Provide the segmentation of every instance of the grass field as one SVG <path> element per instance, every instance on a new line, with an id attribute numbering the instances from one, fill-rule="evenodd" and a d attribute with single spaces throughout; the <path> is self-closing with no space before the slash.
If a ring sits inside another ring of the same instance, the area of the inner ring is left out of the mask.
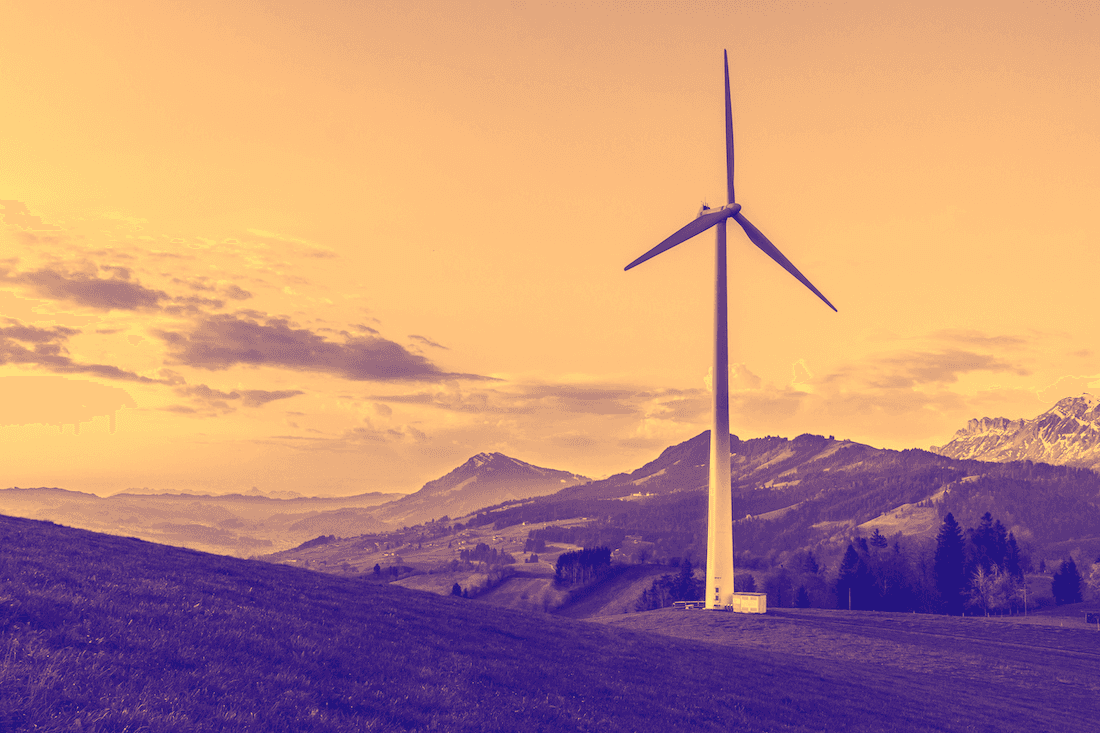
<path id="1" fill-rule="evenodd" d="M 977 708 L 992 698 L 1028 711 L 1060 706 L 1068 710 L 1082 706 L 1100 709 L 1100 633 L 1077 617 L 1062 625 L 1053 617 L 1035 617 L 1023 623 L 1008 618 L 960 617 L 803 609 L 774 609 L 765 616 L 664 610 L 654 612 L 596 619 L 613 627 L 709 642 L 741 649 L 761 649 L 832 665 L 841 662 L 880 680 L 919 678 L 944 694 L 950 690 L 957 701 L 971 682 L 985 683 L 972 689 L 977 696 L 968 703 Z"/>
<path id="2" fill-rule="evenodd" d="M 520 611 L 290 567 L 223 557 L 0 516 L 0 731 L 743 731 L 991 731 L 1090 730 L 1100 715 L 1096 671 L 1100 666 L 1100 634 L 1094 631 L 931 617 L 784 611 L 761 618 L 719 613 L 662 611 L 621 616 L 614 623 L 594 623 Z"/>

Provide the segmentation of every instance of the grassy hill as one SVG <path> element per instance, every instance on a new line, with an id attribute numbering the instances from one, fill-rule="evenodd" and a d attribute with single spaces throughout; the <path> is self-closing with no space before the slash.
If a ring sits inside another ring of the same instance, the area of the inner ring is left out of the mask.
<path id="1" fill-rule="evenodd" d="M 762 619 L 702 612 L 656 612 L 620 617 L 643 625 L 633 629 L 518 611 L 283 566 L 214 555 L 0 516 L 0 731 L 428 731 L 719 731 L 964 731 L 1087 730 L 1098 717 L 1100 634 L 1094 631 L 1033 626 L 1021 637 L 1011 627 L 961 619 L 924 618 L 921 633 L 888 614 L 770 615 Z M 796 644 L 744 643 L 745 638 L 761 636 L 771 623 L 773 640 L 794 629 L 817 640 L 809 651 Z M 909 657 L 925 651 L 924 667 L 898 663 L 888 642 L 903 637 Z M 852 652 L 847 640 L 864 634 L 884 645 L 879 655 Z M 751 623 L 739 641 L 722 629 Z M 848 624 L 850 636 L 836 635 L 836 624 Z"/>

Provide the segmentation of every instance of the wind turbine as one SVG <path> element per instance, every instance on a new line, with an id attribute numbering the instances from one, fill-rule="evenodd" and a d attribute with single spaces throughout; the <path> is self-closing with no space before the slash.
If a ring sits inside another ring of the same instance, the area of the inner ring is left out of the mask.
<path id="1" fill-rule="evenodd" d="M 825 297 L 741 212 L 742 206 L 735 202 L 734 173 L 734 149 L 728 63 L 728 55 L 724 50 L 726 161 L 728 204 L 713 210 L 704 205 L 697 218 L 625 267 L 628 270 L 711 228 L 716 227 L 714 335 L 715 339 L 712 396 L 713 413 L 710 446 L 707 563 L 705 590 L 705 606 L 709 609 L 731 606 L 734 587 L 728 379 L 728 360 L 726 222 L 731 218 L 739 224 L 752 242 L 835 311 L 835 307 Z"/>

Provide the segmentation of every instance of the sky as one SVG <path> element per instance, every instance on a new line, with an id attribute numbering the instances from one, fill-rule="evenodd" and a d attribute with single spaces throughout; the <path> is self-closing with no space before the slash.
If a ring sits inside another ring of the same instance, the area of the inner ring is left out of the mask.
<path id="1" fill-rule="evenodd" d="M 709 232 L 625 273 L 624 266 L 693 218 L 702 203 L 725 204 L 722 51 L 729 53 L 739 201 L 745 214 L 839 309 L 835 314 L 730 226 L 729 230 L 731 430 L 742 438 L 815 433 L 896 449 L 942 445 L 972 417 L 1034 417 L 1062 398 L 1100 387 L 1100 313 L 1095 300 L 1100 228 L 1100 5 L 1084 2 L 659 2 L 114 2 L 11 3 L 0 35 L 0 486 L 57 486 L 106 495 L 137 487 L 178 491 L 294 491 L 316 495 L 415 490 L 480 452 L 498 451 L 533 464 L 598 477 L 634 469 L 709 427 L 714 253 Z"/>

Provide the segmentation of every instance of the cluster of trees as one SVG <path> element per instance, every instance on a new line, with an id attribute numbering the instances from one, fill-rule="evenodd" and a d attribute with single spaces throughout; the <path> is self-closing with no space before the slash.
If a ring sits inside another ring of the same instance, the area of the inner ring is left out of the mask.
<path id="1" fill-rule="evenodd" d="M 586 583 L 595 580 L 603 574 L 610 568 L 611 550 L 607 547 L 596 547 L 563 553 L 558 557 L 555 567 L 555 581 L 561 585 L 574 585 Z"/>
<path id="2" fill-rule="evenodd" d="M 1026 603 L 1021 552 L 1013 535 L 987 511 L 976 527 L 964 531 L 951 513 L 946 515 L 939 531 L 932 555 L 918 546 L 915 551 L 907 550 L 897 538 L 892 545 L 878 530 L 869 538 L 857 538 L 847 548 L 840 562 L 834 587 L 837 607 L 856 610 L 909 611 L 952 614 L 1017 612 Z"/>
<path id="3" fill-rule="evenodd" d="M 484 563 L 488 566 L 493 566 L 511 564 L 515 562 L 514 557 L 508 553 L 489 546 L 487 543 L 478 543 L 473 550 L 467 549 L 461 550 L 459 555 L 461 562 L 468 563 Z"/>
<path id="4" fill-rule="evenodd" d="M 678 574 L 666 574 L 654 581 L 650 589 L 644 590 L 635 604 L 635 610 L 640 611 L 651 610 L 670 606 L 677 601 L 693 601 L 702 600 L 704 593 L 704 580 L 695 580 L 693 566 L 689 559 L 680 564 L 680 570 Z"/>
<path id="5" fill-rule="evenodd" d="M 911 611 L 956 615 L 1020 612 L 1028 602 L 1024 573 L 1030 563 L 1022 555 L 1014 535 L 988 512 L 983 514 L 977 526 L 964 531 L 950 511 L 944 518 L 931 552 L 918 546 L 915 552 L 904 548 L 898 538 L 892 545 L 877 531 L 869 539 L 857 538 L 848 546 L 840 563 L 833 588 L 837 607 L 860 610 Z M 1083 581 L 1074 561 L 1067 558 L 1052 579 L 1053 595 L 1057 604 L 1079 602 L 1083 595 Z"/>
<path id="6" fill-rule="evenodd" d="M 1013 534 L 1007 532 L 1000 520 L 994 520 L 988 511 L 983 515 L 977 528 L 970 528 L 965 537 L 953 514 L 948 512 L 938 533 L 934 565 L 934 571 L 938 610 L 951 615 L 960 615 L 966 610 L 985 613 L 1015 611 L 1025 602 L 1020 552 Z"/>

